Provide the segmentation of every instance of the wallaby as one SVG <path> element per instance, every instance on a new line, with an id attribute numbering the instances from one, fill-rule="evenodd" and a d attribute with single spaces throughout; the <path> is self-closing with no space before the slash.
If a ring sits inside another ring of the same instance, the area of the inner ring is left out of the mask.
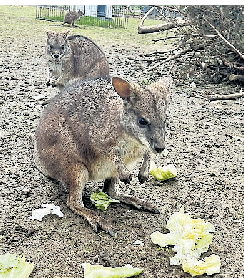
<path id="1" fill-rule="evenodd" d="M 104 53 L 93 41 L 86 37 L 80 35 L 68 36 L 69 32 L 70 31 L 60 32 L 47 31 L 47 45 L 46 50 L 48 58 L 50 77 L 48 84 L 55 86 L 62 90 L 67 83 L 77 78 L 82 79 L 92 78 L 99 77 L 105 77 L 109 76 L 109 64 L 106 58 Z"/>
<path id="2" fill-rule="evenodd" d="M 132 196 L 119 193 L 116 186 L 121 179 L 125 184 L 131 182 L 131 175 L 130 170 L 134 168 L 136 163 L 144 158 L 138 177 L 141 183 L 147 180 L 149 173 L 150 159 L 153 154 L 160 153 L 165 149 L 165 130 L 167 97 L 171 84 L 171 77 L 165 77 L 143 89 L 136 83 L 130 83 L 118 77 L 108 78 L 101 78 L 83 81 L 75 81 L 67 87 L 51 101 L 45 109 L 34 137 L 34 156 L 36 165 L 44 174 L 53 178 L 68 186 L 69 192 L 67 203 L 72 210 L 86 218 L 95 231 L 100 228 L 113 235 L 110 225 L 93 211 L 83 206 L 82 193 L 87 181 L 105 180 L 103 190 L 112 197 L 137 208 L 159 213 L 157 209 L 150 203 Z"/>
<path id="3" fill-rule="evenodd" d="M 79 20 L 82 15 L 83 15 L 83 12 L 79 10 L 78 12 L 74 11 L 69 11 L 65 16 L 64 20 L 63 25 L 66 23 L 72 25 L 70 26 L 74 26 L 75 21 Z"/>

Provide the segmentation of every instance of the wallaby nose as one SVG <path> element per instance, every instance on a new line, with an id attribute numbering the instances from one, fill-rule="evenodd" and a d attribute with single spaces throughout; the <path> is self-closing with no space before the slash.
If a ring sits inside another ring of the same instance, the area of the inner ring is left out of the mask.
<path id="1" fill-rule="evenodd" d="M 57 59 L 58 57 L 59 59 L 59 55 L 57 54 L 55 54 L 54 57 L 55 58 Z"/>
<path id="2" fill-rule="evenodd" d="M 158 153 L 160 153 L 165 149 L 160 147 L 159 147 L 155 147 L 155 151 Z"/>

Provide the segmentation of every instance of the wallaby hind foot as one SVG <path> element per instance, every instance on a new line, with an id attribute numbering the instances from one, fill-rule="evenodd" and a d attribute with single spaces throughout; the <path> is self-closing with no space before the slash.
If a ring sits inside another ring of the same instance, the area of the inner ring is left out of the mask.
<path id="1" fill-rule="evenodd" d="M 100 228 L 105 231 L 112 236 L 114 236 L 110 223 L 105 220 L 99 216 L 96 212 L 89 209 L 85 207 L 84 206 L 82 199 L 82 195 L 85 185 L 89 179 L 89 175 L 87 169 L 83 166 L 74 166 L 70 172 L 71 174 L 66 182 L 70 184 L 70 190 L 68 198 L 67 203 L 71 210 L 84 217 L 88 222 L 96 233 L 98 230 Z"/>
<path id="2" fill-rule="evenodd" d="M 67 204 L 71 209 L 73 211 L 79 215 L 83 216 L 88 222 L 96 233 L 98 232 L 99 228 L 106 232 L 112 236 L 114 236 L 114 233 L 111 227 L 111 224 L 98 215 L 97 214 L 96 212 L 77 204 L 77 202 L 73 202 L 69 200 L 68 200 Z"/>

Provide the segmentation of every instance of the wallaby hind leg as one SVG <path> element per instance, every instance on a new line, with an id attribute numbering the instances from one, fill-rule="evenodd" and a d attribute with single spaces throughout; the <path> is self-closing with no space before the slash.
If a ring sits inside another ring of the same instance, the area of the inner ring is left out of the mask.
<path id="1" fill-rule="evenodd" d="M 112 178 L 110 179 L 106 179 L 104 183 L 104 186 L 103 191 L 113 198 L 118 200 L 122 202 L 133 206 L 140 210 L 151 211 L 149 212 L 156 213 L 160 213 L 158 209 L 150 203 L 144 200 L 130 195 L 119 193 L 118 190 L 117 185 L 119 181 L 119 178 Z"/>
<path id="2" fill-rule="evenodd" d="M 97 232 L 99 227 L 103 230 L 110 234 L 111 236 L 115 236 L 108 222 L 103 219 L 93 211 L 85 207 L 84 206 L 82 199 L 83 193 L 82 195 L 85 185 L 89 178 L 89 174 L 87 169 L 83 166 L 81 167 L 74 167 L 70 178 L 68 184 L 69 182 L 70 189 L 67 204 L 73 211 L 82 216 L 87 220 L 94 230 L 96 232 Z"/>

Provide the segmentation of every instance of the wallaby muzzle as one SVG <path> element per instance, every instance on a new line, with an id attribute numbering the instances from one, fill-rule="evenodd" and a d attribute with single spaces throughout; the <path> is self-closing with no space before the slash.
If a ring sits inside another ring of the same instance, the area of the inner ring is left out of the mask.
<path id="1" fill-rule="evenodd" d="M 156 133 L 154 137 L 151 138 L 151 143 L 152 149 L 158 153 L 161 153 L 165 148 L 165 135 L 164 131 L 160 131 Z"/>
<path id="2" fill-rule="evenodd" d="M 155 147 L 155 151 L 158 153 L 161 153 L 164 149 L 165 148 Z"/>
<path id="3" fill-rule="evenodd" d="M 164 144 L 160 143 L 157 143 L 153 142 L 153 148 L 157 153 L 161 153 L 165 148 L 165 144 L 163 143 Z"/>

